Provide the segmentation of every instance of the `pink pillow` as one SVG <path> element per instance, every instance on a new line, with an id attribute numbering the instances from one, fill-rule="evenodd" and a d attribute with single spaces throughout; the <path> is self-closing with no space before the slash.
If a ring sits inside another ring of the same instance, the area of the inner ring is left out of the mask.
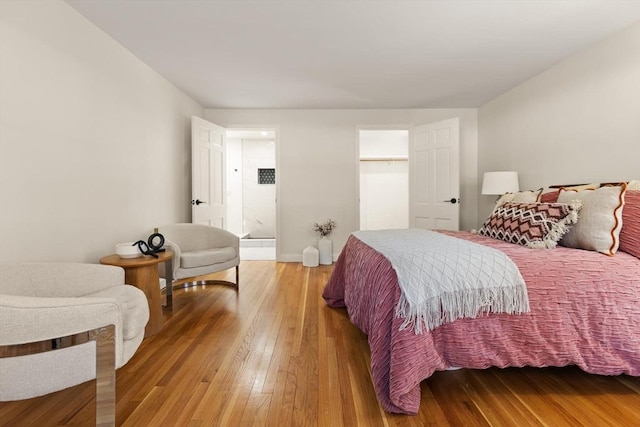
<path id="1" fill-rule="evenodd" d="M 556 203 L 560 192 L 559 188 L 558 190 L 548 192 L 541 195 L 540 200 L 541 203 Z"/>
<path id="2" fill-rule="evenodd" d="M 625 205 L 623 209 L 622 216 L 623 223 L 620 233 L 620 239 L 619 250 L 620 250 L 640 258 L 640 190 L 628 190 L 625 194 Z"/>

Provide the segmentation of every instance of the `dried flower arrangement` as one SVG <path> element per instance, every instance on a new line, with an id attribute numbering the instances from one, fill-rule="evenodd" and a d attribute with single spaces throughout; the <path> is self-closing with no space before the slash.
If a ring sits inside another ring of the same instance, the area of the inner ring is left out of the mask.
<path id="1" fill-rule="evenodd" d="M 332 219 L 330 219 L 326 222 L 321 224 L 317 223 L 313 223 L 313 229 L 316 234 L 320 237 L 325 237 L 331 235 L 333 231 L 336 227 L 336 221 Z"/>

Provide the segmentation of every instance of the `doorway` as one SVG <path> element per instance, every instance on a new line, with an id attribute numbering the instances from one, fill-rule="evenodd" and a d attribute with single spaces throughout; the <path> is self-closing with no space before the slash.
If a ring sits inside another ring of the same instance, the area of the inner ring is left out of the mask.
<path id="1" fill-rule="evenodd" d="M 409 227 L 409 166 L 408 151 L 409 133 L 408 129 L 384 129 L 368 130 L 361 129 L 359 133 L 359 175 L 360 197 L 360 230 L 405 229 Z"/>
<path id="2" fill-rule="evenodd" d="M 240 236 L 240 257 L 244 260 L 276 260 L 276 142 L 277 134 L 275 128 L 246 129 L 228 128 L 226 132 L 227 150 L 227 230 Z"/>

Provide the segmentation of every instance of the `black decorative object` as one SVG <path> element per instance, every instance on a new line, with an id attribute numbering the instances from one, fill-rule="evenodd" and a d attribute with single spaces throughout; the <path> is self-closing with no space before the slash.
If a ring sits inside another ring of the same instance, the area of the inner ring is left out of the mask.
<path id="1" fill-rule="evenodd" d="M 153 234 L 149 236 L 148 241 L 146 242 L 142 240 L 137 241 L 133 245 L 137 245 L 140 252 L 145 255 L 149 255 L 155 258 L 159 258 L 156 253 L 165 251 L 163 247 L 165 240 L 163 235 L 159 233 L 156 227 Z"/>
<path id="2" fill-rule="evenodd" d="M 148 246 L 152 249 L 156 251 L 159 251 L 163 246 L 165 241 L 164 236 L 156 231 L 151 235 L 149 236 L 148 241 Z M 158 243 L 156 243 L 156 240 L 158 240 Z"/>
<path id="3" fill-rule="evenodd" d="M 275 168 L 258 168 L 258 184 L 275 184 Z"/>

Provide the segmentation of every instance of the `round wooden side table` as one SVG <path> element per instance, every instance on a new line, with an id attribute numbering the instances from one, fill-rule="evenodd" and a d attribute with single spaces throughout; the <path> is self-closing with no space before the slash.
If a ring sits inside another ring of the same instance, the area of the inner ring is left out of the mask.
<path id="1" fill-rule="evenodd" d="M 147 255 L 134 258 L 122 258 L 116 254 L 107 256 L 100 259 L 101 264 L 117 266 L 124 268 L 125 272 L 125 283 L 135 286 L 142 290 L 145 294 L 147 298 L 149 306 L 150 318 L 145 330 L 145 338 L 155 334 L 161 330 L 163 325 L 162 302 L 160 292 L 158 264 L 163 262 L 171 261 L 174 252 L 166 251 L 157 253 L 158 259 Z M 171 268 L 170 262 L 167 268 Z"/>

